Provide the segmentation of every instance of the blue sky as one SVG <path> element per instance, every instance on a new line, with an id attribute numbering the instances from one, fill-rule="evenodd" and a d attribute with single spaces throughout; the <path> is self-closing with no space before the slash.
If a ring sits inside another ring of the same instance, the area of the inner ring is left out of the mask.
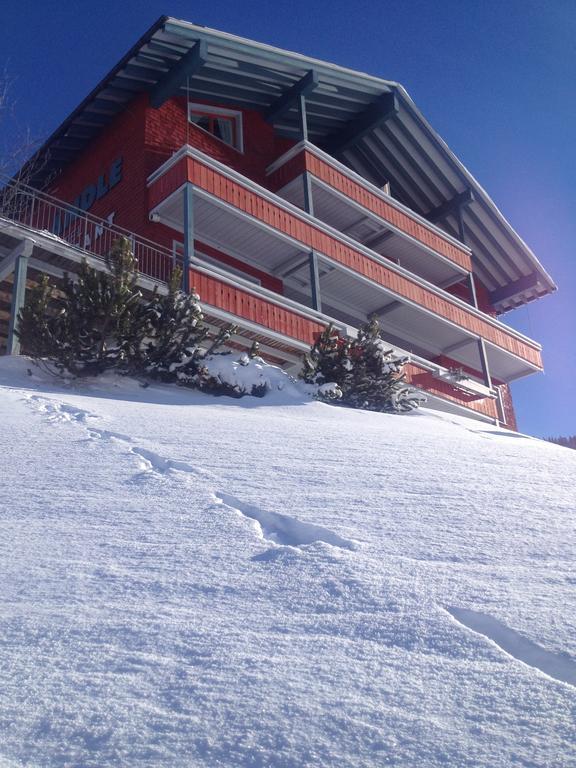
<path id="1" fill-rule="evenodd" d="M 540 436 L 576 434 L 576 260 L 573 253 L 576 240 L 576 101 L 574 91 L 576 75 L 576 3 L 572 0 L 485 0 L 404 0 L 400 3 L 375 0 L 296 0 L 275 2 L 221 0 L 217 3 L 144 0 L 39 3 L 23 0 L 4 10 L 1 61 L 12 83 L 10 120 L 3 123 L 4 141 L 15 143 L 28 128 L 37 139 L 45 138 L 86 95 L 159 15 L 167 14 L 320 58 L 402 83 L 430 122 L 484 187 L 556 281 L 559 292 L 502 318 L 543 344 L 546 373 L 516 383 L 513 390 L 521 430 Z"/>

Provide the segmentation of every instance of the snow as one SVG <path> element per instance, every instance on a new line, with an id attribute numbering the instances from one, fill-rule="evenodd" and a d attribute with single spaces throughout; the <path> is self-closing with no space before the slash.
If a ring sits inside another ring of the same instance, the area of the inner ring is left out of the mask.
<path id="1" fill-rule="evenodd" d="M 466 419 L 425 409 L 403 416 L 354 411 L 309 399 L 298 389 L 273 391 L 264 398 L 215 398 L 174 387 L 149 386 L 110 376 L 75 387 L 47 379 L 25 359 L 1 358 L 0 365 L 2 481 L 0 541 L 0 766 L 97 768 L 103 766 L 210 766 L 295 768 L 303 766 L 521 766 L 562 767 L 576 765 L 576 620 L 575 451 Z"/>
<path id="2" fill-rule="evenodd" d="M 280 391 L 285 390 L 297 397 L 308 388 L 298 385 L 281 367 L 268 364 L 258 356 L 251 358 L 245 353 L 239 355 L 233 353 L 209 355 L 202 359 L 202 365 L 209 376 L 224 384 L 231 386 L 240 394 L 256 392 L 260 390 L 264 392 Z"/>

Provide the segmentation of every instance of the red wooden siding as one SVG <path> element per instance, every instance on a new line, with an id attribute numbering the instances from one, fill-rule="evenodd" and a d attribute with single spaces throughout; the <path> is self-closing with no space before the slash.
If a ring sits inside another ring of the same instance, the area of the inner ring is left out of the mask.
<path id="1" fill-rule="evenodd" d="M 532 345 L 495 326 L 403 275 L 399 274 L 340 240 L 335 236 L 326 233 L 296 213 L 291 213 L 222 173 L 206 165 L 197 158 L 186 156 L 164 174 L 168 178 L 162 186 L 165 197 L 178 187 L 182 176 L 181 164 L 186 167 L 186 178 L 196 186 L 313 249 L 338 262 L 378 284 L 510 352 L 540 368 L 542 363 L 539 349 Z M 163 198 L 157 187 L 160 179 L 152 184 L 150 191 L 151 205 L 156 205 Z"/>
<path id="2" fill-rule="evenodd" d="M 295 178 L 301 175 L 306 170 L 307 164 L 307 153 L 301 151 L 284 163 L 267 177 L 267 185 L 272 191 L 276 192 Z"/>
<path id="3" fill-rule="evenodd" d="M 252 294 L 247 291 L 211 276 L 191 269 L 190 274 L 190 282 L 201 297 L 203 304 L 210 305 L 226 311 L 238 317 L 257 324 L 288 337 L 311 344 L 316 334 L 321 333 L 325 326 L 321 323 L 311 320 L 293 311 L 280 306 L 269 300 Z"/>

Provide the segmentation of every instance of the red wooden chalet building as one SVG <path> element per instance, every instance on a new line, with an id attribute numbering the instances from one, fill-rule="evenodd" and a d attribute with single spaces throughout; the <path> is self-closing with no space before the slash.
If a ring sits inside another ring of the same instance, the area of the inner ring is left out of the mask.
<path id="1" fill-rule="evenodd" d="M 132 237 L 145 290 L 166 282 L 175 261 L 185 262 L 184 287 L 198 290 L 208 320 L 215 325 L 234 322 L 240 327 L 235 343 L 248 346 L 257 338 L 267 359 L 294 367 L 317 334 L 330 322 L 350 336 L 374 312 L 391 347 L 409 354 L 408 374 L 414 386 L 426 391 L 431 407 L 449 409 L 515 426 L 508 383 L 542 369 L 541 345 L 501 322 L 500 315 L 555 290 L 554 282 L 482 188 L 430 126 L 401 85 L 175 19 L 162 16 L 62 124 L 26 168 L 26 185 L 13 180 L 5 189 L 0 210 L 0 343 L 10 354 L 19 350 L 12 328 L 26 288 L 43 272 L 58 278 L 85 257 L 98 268 L 104 268 L 102 257 L 120 232 Z"/>

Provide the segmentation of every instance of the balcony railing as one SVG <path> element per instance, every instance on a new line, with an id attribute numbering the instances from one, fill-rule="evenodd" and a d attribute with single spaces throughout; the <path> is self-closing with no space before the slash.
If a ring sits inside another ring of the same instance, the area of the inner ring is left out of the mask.
<path id="1" fill-rule="evenodd" d="M 170 250 L 108 221 L 94 216 L 79 208 L 56 199 L 21 182 L 4 178 L 0 174 L 0 184 L 5 184 L 0 191 L 0 217 L 10 220 L 28 228 L 40 231 L 45 235 L 67 244 L 97 259 L 104 260 L 116 241 L 123 237 L 130 241 L 140 272 L 154 279 L 165 282 L 169 280 L 173 267 L 173 257 Z"/>

